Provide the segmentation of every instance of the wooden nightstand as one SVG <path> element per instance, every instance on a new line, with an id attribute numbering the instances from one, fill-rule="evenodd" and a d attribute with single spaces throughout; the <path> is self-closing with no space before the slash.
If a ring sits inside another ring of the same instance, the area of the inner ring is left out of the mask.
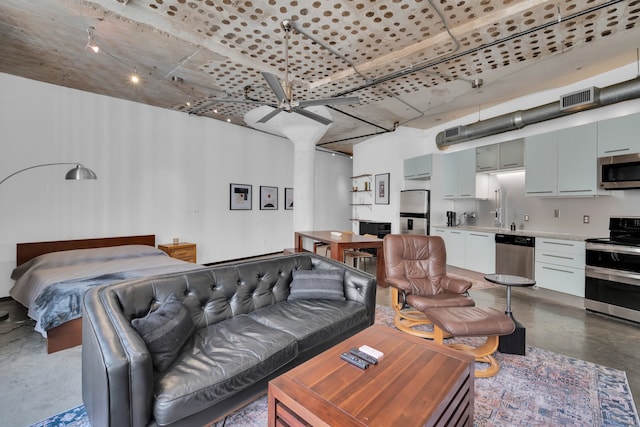
<path id="1" fill-rule="evenodd" d="M 187 242 L 183 242 L 175 245 L 173 244 L 164 244 L 158 245 L 159 249 L 167 253 L 171 257 L 189 262 L 196 263 L 196 244 Z"/>

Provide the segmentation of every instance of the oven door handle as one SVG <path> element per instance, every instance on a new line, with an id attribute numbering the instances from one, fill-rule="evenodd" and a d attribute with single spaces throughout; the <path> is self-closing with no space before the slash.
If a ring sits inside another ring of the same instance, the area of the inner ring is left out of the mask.
<path id="1" fill-rule="evenodd" d="M 587 265 L 585 268 L 585 275 L 587 277 L 628 284 L 631 285 L 640 286 L 640 274 L 618 270 L 599 267 L 591 266 Z"/>
<path id="2" fill-rule="evenodd" d="M 585 248 L 586 246 L 586 251 L 595 251 L 613 253 L 621 253 L 633 255 L 640 255 L 640 247 L 625 246 L 619 245 L 615 245 L 599 243 L 595 243 L 587 242 Z"/>

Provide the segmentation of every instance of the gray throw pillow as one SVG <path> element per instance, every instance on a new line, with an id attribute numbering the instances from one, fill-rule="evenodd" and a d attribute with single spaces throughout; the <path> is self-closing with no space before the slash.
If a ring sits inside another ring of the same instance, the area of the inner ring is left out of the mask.
<path id="1" fill-rule="evenodd" d="M 155 369 L 160 372 L 164 372 L 176 358 L 182 347 L 195 331 L 195 326 L 188 311 L 184 306 L 179 298 L 172 294 L 154 311 L 141 318 L 136 318 L 131 321 L 132 326 L 140 335 L 146 344 L 151 356 Z"/>
<path id="2" fill-rule="evenodd" d="M 344 272 L 340 270 L 293 270 L 293 279 L 288 300 L 311 299 L 340 300 L 345 300 L 343 282 Z"/>

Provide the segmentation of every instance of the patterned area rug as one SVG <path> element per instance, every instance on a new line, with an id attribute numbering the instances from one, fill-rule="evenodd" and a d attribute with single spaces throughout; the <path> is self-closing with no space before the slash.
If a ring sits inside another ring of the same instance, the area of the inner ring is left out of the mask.
<path id="1" fill-rule="evenodd" d="M 578 427 L 593 426 L 640 427 L 640 422 L 633 400 L 625 372 L 528 346 L 526 356 L 511 355 L 496 353 L 501 369 L 497 376 L 490 378 L 479 378 L 475 380 L 474 427 L 502 426 L 574 426 Z M 263 396 L 241 410 L 227 417 L 226 422 L 217 422 L 216 427 L 226 426 L 263 427 L 267 421 L 267 397 Z M 38 423 L 33 427 L 90 427 L 87 416 L 82 405 Z M 385 306 L 376 306 L 376 323 L 392 326 L 393 310 Z M 477 339 L 454 339 L 449 342 L 463 342 L 477 345 Z"/>

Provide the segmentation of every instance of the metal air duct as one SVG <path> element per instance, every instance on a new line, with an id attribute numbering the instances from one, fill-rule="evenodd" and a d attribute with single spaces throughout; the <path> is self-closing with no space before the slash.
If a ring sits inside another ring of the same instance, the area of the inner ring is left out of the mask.
<path id="1" fill-rule="evenodd" d="M 473 123 L 469 125 L 462 125 L 439 132 L 436 136 L 437 149 L 444 150 L 451 145 L 522 128 L 529 125 L 557 118 L 585 110 L 613 104 L 624 101 L 640 98 L 640 76 L 633 79 L 603 88 L 591 88 L 586 91 L 595 94 L 590 102 L 580 102 L 570 108 L 563 104 L 567 98 L 575 93 L 561 96 L 560 101 L 551 103 L 525 110 L 520 110 Z"/>

